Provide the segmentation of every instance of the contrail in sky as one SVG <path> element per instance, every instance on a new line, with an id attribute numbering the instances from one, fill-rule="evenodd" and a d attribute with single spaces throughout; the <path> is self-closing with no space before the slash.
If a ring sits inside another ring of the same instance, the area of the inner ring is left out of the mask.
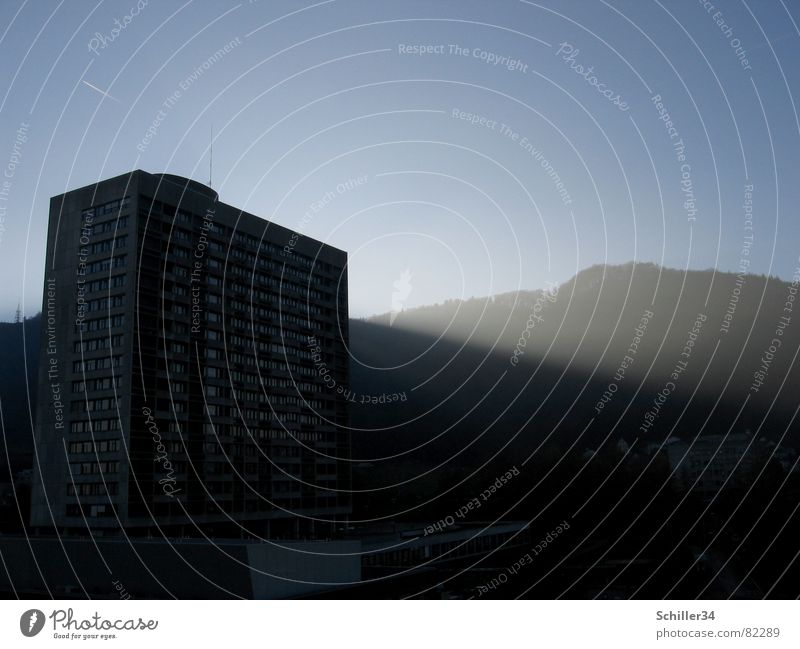
<path id="1" fill-rule="evenodd" d="M 94 90 L 98 92 L 104 96 L 121 104 L 120 100 L 119 100 L 85 80 L 82 80 L 82 82 Z"/>

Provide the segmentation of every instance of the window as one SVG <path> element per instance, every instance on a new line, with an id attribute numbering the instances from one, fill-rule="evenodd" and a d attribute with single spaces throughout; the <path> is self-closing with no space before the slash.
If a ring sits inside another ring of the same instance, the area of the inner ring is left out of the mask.
<path id="1" fill-rule="evenodd" d="M 118 492 L 118 483 L 100 483 L 89 483 L 71 484 L 67 485 L 67 493 L 71 496 L 96 496 L 108 494 L 109 495 L 116 495 Z"/>
<path id="2" fill-rule="evenodd" d="M 101 338 L 96 338 L 79 341 L 74 342 L 74 352 L 84 352 L 102 350 L 110 348 L 122 346 L 123 340 L 123 335 L 119 334 L 108 337 L 110 336 L 105 336 Z"/>
<path id="3" fill-rule="evenodd" d="M 92 421 L 73 421 L 70 425 L 70 433 L 86 433 L 90 432 L 95 433 L 119 430 L 119 420 L 115 418 L 109 419 L 96 419 Z"/>
<path id="4" fill-rule="evenodd" d="M 92 274 L 100 272 L 106 272 L 110 269 L 124 267 L 126 263 L 126 255 L 115 255 L 114 257 L 94 262 L 88 264 L 83 262 L 79 263 L 78 274 L 80 276 Z"/>
<path id="5" fill-rule="evenodd" d="M 95 207 L 84 209 L 81 214 L 83 219 L 91 219 L 120 211 L 128 207 L 130 202 L 130 197 L 126 196 L 121 199 L 117 199 Z"/>
<path id="6" fill-rule="evenodd" d="M 223 392 L 224 388 L 217 386 L 210 385 L 206 387 L 206 397 L 218 397 L 223 396 Z"/>
<path id="7" fill-rule="evenodd" d="M 86 251 L 87 254 L 92 255 L 109 252 L 116 249 L 125 248 L 127 243 L 127 235 L 119 236 L 89 245 Z"/>
<path id="8" fill-rule="evenodd" d="M 71 470 L 73 475 L 87 475 L 108 474 L 119 473 L 119 461 L 101 461 L 99 462 L 91 462 L 71 463 Z"/>
<path id="9" fill-rule="evenodd" d="M 87 301 L 85 304 L 85 312 L 93 312 L 106 310 L 110 308 L 116 308 L 123 307 L 125 303 L 125 294 L 120 294 L 116 295 L 110 296 Z"/>
<path id="10" fill-rule="evenodd" d="M 115 452 L 119 451 L 120 443 L 118 439 L 104 440 L 71 442 L 68 447 L 70 454 L 93 453 L 98 453 Z"/>
<path id="11" fill-rule="evenodd" d="M 116 399 L 112 398 L 100 398 L 87 400 L 73 401 L 71 405 L 72 412 L 77 412 L 82 413 L 112 410 L 118 408 L 118 403 Z"/>
<path id="12" fill-rule="evenodd" d="M 95 236 L 126 228 L 128 223 L 128 216 L 122 216 L 118 219 L 112 219 L 93 225 L 86 226 L 89 231 L 86 233 L 90 236 Z"/>
<path id="13" fill-rule="evenodd" d="M 119 314 L 113 316 L 91 320 L 85 320 L 81 323 L 76 323 L 74 326 L 75 333 L 99 331 L 111 328 L 123 326 L 125 318 L 123 314 Z"/>
<path id="14" fill-rule="evenodd" d="M 110 278 L 104 278 L 87 282 L 83 282 L 84 292 L 87 293 L 93 293 L 107 290 L 110 288 L 119 288 L 124 286 L 126 277 L 125 275 L 117 275 Z"/>
<path id="15" fill-rule="evenodd" d="M 73 372 L 78 373 L 91 372 L 93 371 L 120 367 L 122 357 L 118 355 L 119 356 L 105 356 L 100 358 L 90 359 L 86 359 L 82 361 L 73 361 Z"/>
<path id="16" fill-rule="evenodd" d="M 170 373 L 179 374 L 185 374 L 187 370 L 187 364 L 172 360 L 168 364 L 168 369 Z"/>
<path id="17" fill-rule="evenodd" d="M 91 392 L 101 390 L 107 390 L 120 387 L 121 381 L 121 376 L 112 377 L 108 376 L 99 378 L 89 379 L 85 381 L 74 381 L 72 385 L 72 393 Z"/>

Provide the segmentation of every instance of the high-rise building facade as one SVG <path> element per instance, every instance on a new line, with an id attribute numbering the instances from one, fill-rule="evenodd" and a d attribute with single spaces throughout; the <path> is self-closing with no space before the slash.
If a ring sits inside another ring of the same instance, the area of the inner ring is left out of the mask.
<path id="1" fill-rule="evenodd" d="M 44 287 L 41 362 L 38 396 L 31 523 L 36 529 L 99 533 L 240 536 L 283 538 L 331 537 L 350 512 L 349 436 L 346 391 L 348 384 L 348 317 L 346 253 L 223 203 L 211 188 L 182 177 L 136 171 L 51 198 Z"/>

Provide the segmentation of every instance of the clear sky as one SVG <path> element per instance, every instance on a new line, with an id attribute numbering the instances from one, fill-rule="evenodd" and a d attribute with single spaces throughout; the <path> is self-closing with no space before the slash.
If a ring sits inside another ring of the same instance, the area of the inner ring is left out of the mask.
<path id="1" fill-rule="evenodd" d="M 208 145 L 214 128 L 213 185 L 224 201 L 349 251 L 351 312 L 355 317 L 390 311 L 396 282 L 402 282 L 404 307 L 545 286 L 592 264 L 650 261 L 675 267 L 739 269 L 744 239 L 752 234 L 751 271 L 790 278 L 800 263 L 800 125 L 796 109 L 800 72 L 800 6 L 782 1 L 639 0 L 532 2 L 513 0 L 289 0 L 231 3 L 211 1 L 6 2 L 0 23 L 0 273 L 0 320 L 10 320 L 20 299 L 26 316 L 40 311 L 49 196 L 136 168 L 209 180 Z M 751 215 L 743 207 L 747 185 L 753 185 Z"/>

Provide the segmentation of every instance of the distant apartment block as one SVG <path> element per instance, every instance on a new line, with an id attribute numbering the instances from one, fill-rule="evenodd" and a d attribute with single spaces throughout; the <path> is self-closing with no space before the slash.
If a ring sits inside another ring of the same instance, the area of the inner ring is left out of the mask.
<path id="1" fill-rule="evenodd" d="M 202 184 L 176 176 L 135 171 L 51 198 L 47 245 L 31 523 L 42 531 L 145 534 L 328 538 L 351 512 L 347 400 L 340 395 L 348 386 L 347 253 L 220 202 L 215 191 Z"/>
<path id="2" fill-rule="evenodd" d="M 701 436 L 687 442 L 677 438 L 670 438 L 664 449 L 670 467 L 674 472 L 674 478 L 678 486 L 683 489 L 691 489 L 703 498 L 710 498 L 726 485 L 730 488 L 741 483 L 753 468 L 757 455 L 761 450 L 761 446 L 747 433 L 732 433 L 726 436 L 713 434 Z"/>

